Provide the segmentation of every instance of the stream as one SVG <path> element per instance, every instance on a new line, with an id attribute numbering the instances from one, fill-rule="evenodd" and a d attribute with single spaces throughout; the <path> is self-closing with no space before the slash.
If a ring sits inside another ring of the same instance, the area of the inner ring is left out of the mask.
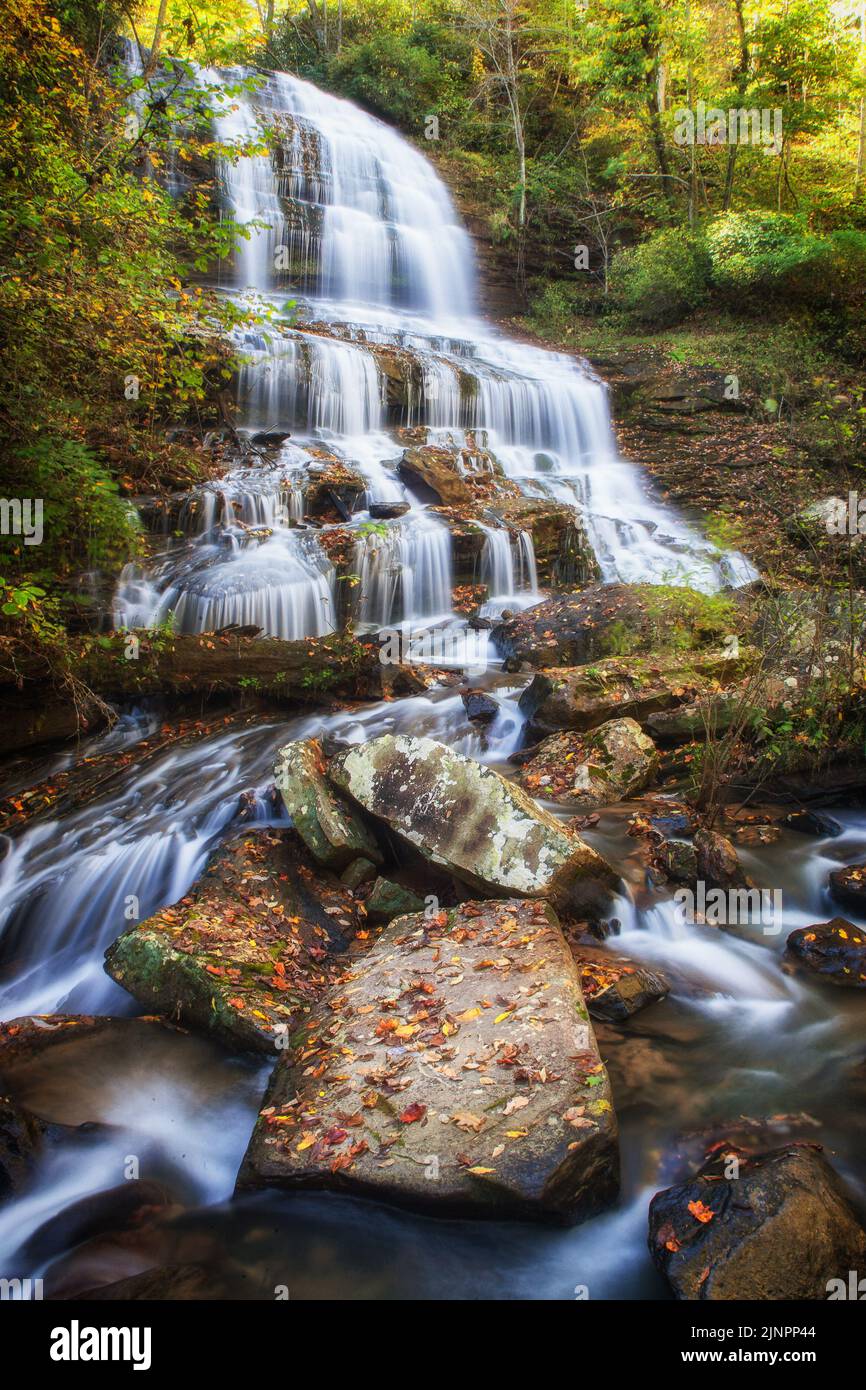
<path id="1" fill-rule="evenodd" d="M 59 1133 L 23 1198 L 0 1205 L 0 1276 L 43 1277 L 50 1295 L 71 1295 L 165 1263 L 203 1262 L 231 1297 L 354 1298 L 602 1298 L 651 1299 L 669 1296 L 646 1251 L 648 1198 L 666 1181 L 676 1136 L 747 1117 L 775 1117 L 778 1134 L 820 1139 L 860 1199 L 866 1196 L 865 1055 L 858 1000 L 783 973 L 779 962 L 789 930 L 834 915 L 825 888 L 829 870 L 866 854 L 866 813 L 832 809 L 844 833 L 826 841 L 785 831 L 776 842 L 741 849 L 755 883 L 783 892 L 783 924 L 776 934 L 680 925 L 669 894 L 645 885 L 625 806 L 606 809 L 585 837 L 620 870 L 632 893 L 613 905 L 612 950 L 666 970 L 672 993 L 621 1027 L 596 1025 L 621 1127 L 623 1189 L 617 1208 L 572 1230 L 433 1220 L 334 1195 L 230 1195 L 268 1075 L 262 1063 L 232 1058 L 211 1043 L 131 1022 L 140 1010 L 103 970 L 104 949 L 128 926 L 127 903 L 135 895 L 140 920 L 185 895 L 216 844 L 241 825 L 283 823 L 270 795 L 274 750 L 283 742 L 326 734 L 355 743 L 395 730 L 427 735 L 505 772 L 522 739 L 519 698 L 529 676 L 504 674 L 488 651 L 482 684 L 500 709 L 482 733 L 451 687 L 381 703 L 248 722 L 131 764 L 93 801 L 21 831 L 0 863 L 0 1019 L 55 1013 L 109 1014 L 131 1023 L 27 1063 L 16 1098 L 45 1120 L 84 1129 Z M 246 622 L 283 639 L 324 634 L 341 624 L 341 600 L 321 525 L 310 525 L 304 497 L 325 452 L 361 473 L 364 489 L 343 524 L 353 530 L 359 593 L 352 620 L 361 627 L 463 625 L 452 605 L 454 565 L 450 530 L 399 475 L 395 427 L 426 426 L 428 441 L 489 452 L 525 496 L 554 498 L 576 508 L 606 581 L 687 583 L 706 590 L 748 582 L 755 572 L 743 555 L 718 553 L 693 527 L 654 500 L 640 471 L 617 455 L 604 384 L 581 362 L 504 338 L 478 313 L 473 248 L 432 165 L 408 142 L 361 110 L 287 74 L 268 74 L 254 95 L 224 96 L 236 73 L 202 69 L 198 80 L 216 95 L 218 137 L 226 146 L 250 137 L 261 121 L 279 132 L 279 153 L 220 161 L 224 204 L 240 222 L 261 221 L 224 272 L 222 293 L 298 307 L 265 332 L 245 334 L 238 395 L 243 430 L 292 432 L 262 461 L 245 457 L 219 481 L 194 489 L 149 562 L 126 568 L 114 597 L 114 623 L 134 629 L 171 621 L 185 633 Z M 507 529 L 492 515 L 484 518 L 478 577 L 489 587 L 489 614 L 541 600 L 531 533 Z M 121 1237 L 88 1216 L 123 1181 L 130 1156 L 169 1199 Z M 139 709 L 77 754 L 135 750 L 159 720 L 159 709 Z M 382 366 L 389 352 L 409 366 L 405 411 L 396 423 Z M 69 763 L 64 753 L 40 769 L 40 777 Z M 404 510 L 371 528 L 384 507 Z"/>

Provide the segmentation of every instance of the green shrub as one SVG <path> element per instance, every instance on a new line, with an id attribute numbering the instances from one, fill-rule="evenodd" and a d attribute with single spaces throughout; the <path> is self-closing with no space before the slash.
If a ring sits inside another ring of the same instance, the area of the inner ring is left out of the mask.
<path id="1" fill-rule="evenodd" d="M 13 566 L 38 559 L 41 567 L 56 573 L 87 566 L 116 571 L 137 548 L 140 526 L 134 509 L 119 494 L 117 485 L 99 459 L 79 441 L 43 436 L 36 443 L 13 452 L 4 466 L 0 478 L 0 492 L 7 497 L 42 499 L 42 545 L 24 548 L 23 542 L 13 544 Z"/>
<path id="2" fill-rule="evenodd" d="M 416 134 L 423 126 L 427 113 L 442 115 L 453 106 L 456 96 L 454 71 L 426 46 L 411 36 L 382 32 L 370 39 L 345 46 L 329 63 L 328 78 L 333 88 L 382 117 Z"/>
<path id="3" fill-rule="evenodd" d="M 621 252 L 614 261 L 611 274 L 611 292 L 614 302 L 639 323 L 660 327 L 675 324 L 707 299 L 711 268 L 710 257 L 703 237 L 687 230 L 671 228 L 658 232 L 640 244 Z"/>

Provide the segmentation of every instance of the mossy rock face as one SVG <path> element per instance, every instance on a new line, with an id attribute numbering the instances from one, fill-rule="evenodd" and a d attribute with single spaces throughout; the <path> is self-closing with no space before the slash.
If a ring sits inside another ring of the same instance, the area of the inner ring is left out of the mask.
<path id="1" fill-rule="evenodd" d="M 679 1300 L 827 1300 L 835 1280 L 847 1282 L 849 1270 L 862 1271 L 866 1257 L 866 1234 L 856 1216 L 846 1187 L 822 1154 L 813 1148 L 793 1147 L 752 1155 L 718 1146 L 719 1152 L 690 1180 L 656 1194 L 649 1209 L 649 1246 L 652 1258 Z"/>
<path id="2" fill-rule="evenodd" d="M 584 1004 L 577 969 L 553 912 L 547 904 L 518 901 L 466 903 L 431 920 L 420 914 L 398 918 L 323 1000 L 306 1026 L 303 1046 L 279 1061 L 239 1176 L 238 1187 L 332 1188 L 448 1215 L 582 1219 L 611 1204 L 618 1188 L 616 1126 L 609 1085 Z"/>
<path id="3" fill-rule="evenodd" d="M 285 744 L 278 752 L 274 767 L 275 782 L 295 828 L 318 863 L 331 869 L 344 869 L 357 858 L 363 858 L 374 864 L 381 864 L 382 857 L 376 841 L 357 810 L 336 791 L 325 775 L 325 760 L 321 745 L 316 739 Z"/>
<path id="4" fill-rule="evenodd" d="M 276 1054 L 330 980 L 338 958 L 363 919 L 354 897 L 338 880 L 317 870 L 292 832 L 266 831 L 240 835 L 215 853 L 204 875 L 188 896 L 123 934 L 107 949 L 107 973 L 147 1007 L 204 1034 L 211 1035 L 233 1049 Z"/>
<path id="5" fill-rule="evenodd" d="M 336 755 L 329 766 L 329 777 L 371 815 L 379 818 L 430 860 L 479 891 L 498 896 L 545 897 L 561 905 L 591 912 L 606 905 L 619 877 L 593 849 L 498 773 L 430 739 L 405 735 L 385 735 Z"/>
<path id="6" fill-rule="evenodd" d="M 630 717 L 653 733 L 655 716 L 692 705 L 695 695 L 731 686 L 746 675 L 757 654 L 741 646 L 735 658 L 723 649 L 665 657 L 636 657 L 610 658 L 586 665 L 549 669 L 535 675 L 520 699 L 519 710 L 528 718 L 530 739 L 568 729 L 583 731 L 592 729 L 613 718 Z"/>
<path id="7" fill-rule="evenodd" d="M 653 742 L 632 718 L 609 720 L 588 734 L 561 733 L 544 740 L 530 761 L 523 765 L 520 775 L 523 786 L 533 795 L 588 810 L 628 799 L 645 789 L 658 769 L 659 756 Z"/>
<path id="8" fill-rule="evenodd" d="M 541 669 L 582 664 L 607 657 L 685 652 L 723 645 L 726 637 L 737 634 L 744 620 L 735 603 L 724 596 L 706 596 L 690 589 L 648 585 L 596 584 L 580 592 L 560 595 L 497 624 L 490 634 L 508 669 L 517 669 L 524 664 Z"/>

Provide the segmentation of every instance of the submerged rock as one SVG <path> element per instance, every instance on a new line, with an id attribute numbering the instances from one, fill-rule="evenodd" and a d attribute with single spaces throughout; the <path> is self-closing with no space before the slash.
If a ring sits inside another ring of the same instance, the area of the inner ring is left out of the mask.
<path id="1" fill-rule="evenodd" d="M 843 918 L 837 917 L 826 923 L 818 923 L 794 931 L 787 937 L 786 952 L 789 958 L 830 984 L 851 988 L 866 989 L 866 933 Z"/>
<path id="2" fill-rule="evenodd" d="M 107 973 L 146 1006 L 237 1049 L 270 1053 L 297 1025 L 335 970 L 335 954 L 344 948 L 360 923 L 358 904 L 342 882 L 314 869 L 295 835 L 274 830 L 240 835 L 217 851 L 191 894 L 121 935 L 106 951 Z"/>
<path id="3" fill-rule="evenodd" d="M 428 738 L 388 734 L 342 752 L 330 763 L 329 776 L 368 812 L 380 818 L 430 860 L 478 890 L 500 896 L 545 897 L 562 906 L 593 910 L 606 903 L 619 877 L 598 854 L 500 774 Z"/>
<path id="4" fill-rule="evenodd" d="M 722 1148 L 692 1179 L 657 1194 L 651 1202 L 649 1217 L 649 1246 L 652 1258 L 679 1300 L 826 1300 L 837 1278 L 847 1279 L 848 1270 L 862 1270 L 866 1259 L 866 1234 L 857 1218 L 844 1184 L 824 1157 L 811 1147 L 788 1147 L 753 1156 Z"/>
<path id="5" fill-rule="evenodd" d="M 317 739 L 288 743 L 279 750 L 274 767 L 275 782 L 295 828 L 318 863 L 329 868 L 342 869 L 359 857 L 376 864 L 381 863 L 382 857 L 375 840 L 357 810 L 335 791 L 325 776 L 325 757 Z"/>
<path id="6" fill-rule="evenodd" d="M 419 914 L 392 921 L 369 952 L 320 1003 L 306 1027 L 304 1045 L 279 1061 L 238 1179 L 239 1190 L 273 1184 L 291 1188 L 327 1187 L 451 1215 L 583 1219 L 610 1204 L 618 1190 L 616 1124 L 607 1080 L 584 1005 L 577 969 L 549 905 L 516 901 L 468 904 L 430 920 Z"/>
<path id="7" fill-rule="evenodd" d="M 625 718 L 608 721 L 589 734 L 563 733 L 546 738 L 529 761 L 521 768 L 520 778 L 524 787 L 533 794 L 587 810 L 624 800 L 644 790 L 658 768 L 659 756 L 653 742 L 633 719 Z"/>
<path id="8" fill-rule="evenodd" d="M 0 1203 L 19 1192 L 26 1184 L 34 1170 L 40 1150 L 45 1129 L 44 1123 L 20 1107 L 8 1096 L 0 1094 Z"/>

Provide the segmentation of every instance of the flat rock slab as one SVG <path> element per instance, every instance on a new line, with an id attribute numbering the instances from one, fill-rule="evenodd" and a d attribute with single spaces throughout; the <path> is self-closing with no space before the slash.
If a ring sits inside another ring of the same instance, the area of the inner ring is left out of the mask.
<path id="1" fill-rule="evenodd" d="M 274 1184 L 290 1188 L 331 1188 L 449 1215 L 583 1219 L 610 1204 L 618 1189 L 617 1131 L 608 1082 L 582 996 L 578 972 L 553 910 L 547 904 L 515 901 L 471 903 L 429 919 L 420 913 L 392 921 L 372 948 L 322 1000 L 308 1024 L 306 1044 L 279 1060 L 237 1182 L 240 1190 Z"/>
<path id="2" fill-rule="evenodd" d="M 379 818 L 418 849 L 427 860 L 446 869 L 478 891 L 495 895 L 546 898 L 560 907 L 591 911 L 606 906 L 619 878 L 599 854 L 500 774 L 430 739 L 405 735 L 386 735 L 338 754 L 329 765 L 329 776 L 371 814 Z"/>
<path id="3" fill-rule="evenodd" d="M 331 978 L 337 953 L 345 947 L 363 921 L 353 895 L 337 879 L 313 866 L 295 833 L 271 830 L 242 833 L 218 850 L 190 894 L 120 936 L 106 951 L 106 971 L 143 1005 L 236 1049 L 274 1054 L 276 1042 L 294 1029 Z"/>

